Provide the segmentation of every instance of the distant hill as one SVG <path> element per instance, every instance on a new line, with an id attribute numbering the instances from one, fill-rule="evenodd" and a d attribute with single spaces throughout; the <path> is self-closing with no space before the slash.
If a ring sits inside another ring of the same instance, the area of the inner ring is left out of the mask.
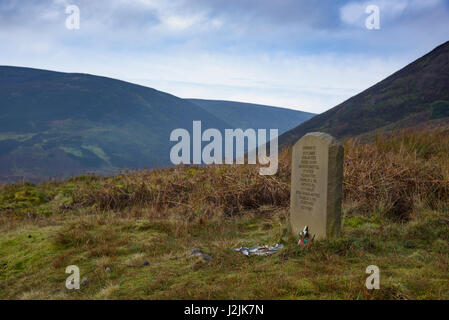
<path id="1" fill-rule="evenodd" d="M 113 172 L 122 168 L 149 168 L 168 165 L 170 148 L 174 143 L 169 141 L 171 130 L 178 128 L 184 128 L 191 131 L 193 120 L 202 120 L 202 128 L 216 128 L 220 130 L 239 127 L 233 120 L 225 117 L 220 113 L 216 115 L 195 103 L 154 89 L 113 79 L 85 74 L 65 73 L 18 67 L 0 66 L 0 181 L 14 181 L 20 179 L 35 180 L 55 176 L 65 177 L 74 174 L 79 174 L 86 171 L 104 173 Z M 256 128 L 262 128 L 268 123 L 257 120 L 269 118 L 263 115 L 264 111 L 258 110 L 258 119 L 246 118 L 246 124 Z M 274 117 L 272 108 L 265 108 L 270 117 Z M 280 113 L 289 112 L 279 108 Z M 301 113 L 292 110 L 292 115 Z"/>
<path id="2" fill-rule="evenodd" d="M 308 132 L 319 131 L 325 132 L 339 138 L 359 135 L 376 130 L 384 131 L 419 126 L 438 119 L 449 117 L 449 42 L 446 42 L 424 56 L 370 88 L 322 114 L 314 117 L 308 121 L 285 133 L 279 139 L 279 143 L 283 146 L 291 145 Z"/>
<path id="3" fill-rule="evenodd" d="M 192 99 L 187 100 L 196 104 L 217 117 L 226 122 L 234 125 L 235 127 L 244 129 L 251 128 L 257 129 L 262 128 L 273 129 L 277 128 L 281 134 L 295 127 L 299 124 L 312 118 L 315 114 L 311 113 L 282 108 L 256 104 L 228 101 L 214 100 Z"/>

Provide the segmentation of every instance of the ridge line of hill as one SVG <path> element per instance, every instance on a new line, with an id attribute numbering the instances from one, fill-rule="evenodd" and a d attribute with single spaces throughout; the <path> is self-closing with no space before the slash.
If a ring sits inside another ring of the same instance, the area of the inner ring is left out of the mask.
<path id="1" fill-rule="evenodd" d="M 428 110 L 429 117 L 418 120 L 424 123 L 435 117 L 445 117 L 449 116 L 444 110 L 449 108 L 449 40 L 421 57 L 376 84 L 327 111 L 314 117 L 292 129 L 280 136 L 279 141 L 281 147 L 291 145 L 308 132 L 321 131 L 328 133 L 338 138 L 342 138 L 350 136 L 356 136 L 397 122 L 413 115 Z M 440 105 L 431 105 L 434 103 L 440 103 Z"/>

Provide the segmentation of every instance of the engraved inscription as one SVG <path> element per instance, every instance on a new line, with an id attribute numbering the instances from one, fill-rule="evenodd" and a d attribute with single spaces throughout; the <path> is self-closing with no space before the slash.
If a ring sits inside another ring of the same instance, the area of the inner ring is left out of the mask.
<path id="1" fill-rule="evenodd" d="M 291 196 L 290 219 L 293 235 L 298 236 L 307 225 L 310 231 L 317 239 L 338 236 L 341 230 L 341 196 L 344 152 L 342 144 L 330 135 L 320 132 L 313 132 L 305 135 L 293 146 L 292 155 Z"/>
<path id="2" fill-rule="evenodd" d="M 316 187 L 318 183 L 319 171 L 320 170 L 319 163 L 318 155 L 316 151 L 316 146 L 302 146 L 302 154 L 299 165 L 300 173 L 300 181 L 299 188 L 296 192 L 299 198 L 299 205 L 301 209 L 311 212 L 313 211 L 315 204 L 320 198 L 320 194 L 316 192 Z"/>

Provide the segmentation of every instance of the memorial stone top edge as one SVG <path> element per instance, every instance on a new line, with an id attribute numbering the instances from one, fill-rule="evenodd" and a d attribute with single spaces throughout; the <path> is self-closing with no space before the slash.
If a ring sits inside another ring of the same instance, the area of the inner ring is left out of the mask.
<path id="1" fill-rule="evenodd" d="M 328 134 L 323 132 L 312 132 L 308 133 L 299 139 L 298 140 L 295 144 L 295 145 L 299 143 L 302 139 L 302 138 L 310 136 L 318 138 L 328 143 L 328 145 L 336 145 L 338 146 L 343 144 L 339 141 L 339 140 Z"/>

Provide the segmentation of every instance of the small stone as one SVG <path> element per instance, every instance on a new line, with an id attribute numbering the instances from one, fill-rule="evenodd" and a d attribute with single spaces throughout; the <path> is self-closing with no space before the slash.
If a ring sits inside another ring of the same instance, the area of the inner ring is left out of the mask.
<path id="1" fill-rule="evenodd" d="M 82 286 L 86 286 L 87 285 L 89 281 L 87 277 L 84 277 L 81 282 L 80 285 Z"/>
<path id="2" fill-rule="evenodd" d="M 112 272 L 110 271 L 112 270 L 108 267 L 104 270 L 108 273 Z"/>
<path id="3" fill-rule="evenodd" d="M 190 256 L 201 255 L 202 253 L 200 249 L 194 248 L 196 249 L 192 249 L 190 255 Z"/>
<path id="4" fill-rule="evenodd" d="M 201 254 L 201 257 L 206 261 L 211 261 L 212 259 L 212 257 L 210 255 L 206 254 Z"/>
<path id="5" fill-rule="evenodd" d="M 142 266 L 148 266 L 150 264 L 149 261 L 146 260 L 142 262 Z"/>
<path id="6" fill-rule="evenodd" d="M 212 259 L 213 258 L 209 255 L 204 253 L 199 249 L 197 248 L 191 250 L 190 257 L 196 256 L 200 257 L 204 260 L 207 261 L 211 261 Z"/>

